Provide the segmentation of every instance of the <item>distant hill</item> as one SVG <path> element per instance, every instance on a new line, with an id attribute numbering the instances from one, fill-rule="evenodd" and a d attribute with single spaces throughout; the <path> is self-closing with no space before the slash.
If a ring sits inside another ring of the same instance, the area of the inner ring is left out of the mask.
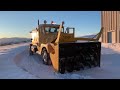
<path id="1" fill-rule="evenodd" d="M 94 39 L 97 35 L 98 34 L 94 34 L 90 35 L 86 35 L 82 36 L 79 37 L 89 38 L 93 38 L 94 36 Z M 101 36 L 99 40 L 101 43 Z M 80 41 L 82 40 L 77 40 Z M 84 42 L 83 40 L 82 42 Z"/>
<path id="2" fill-rule="evenodd" d="M 6 45 L 15 44 L 23 42 L 30 42 L 30 38 L 21 38 L 15 37 L 13 38 L 0 38 L 0 45 Z"/>
<path id="3" fill-rule="evenodd" d="M 94 35 L 90 35 L 80 36 L 82 37 L 89 38 L 93 38 L 94 37 L 95 38 L 97 34 L 92 34 Z"/>

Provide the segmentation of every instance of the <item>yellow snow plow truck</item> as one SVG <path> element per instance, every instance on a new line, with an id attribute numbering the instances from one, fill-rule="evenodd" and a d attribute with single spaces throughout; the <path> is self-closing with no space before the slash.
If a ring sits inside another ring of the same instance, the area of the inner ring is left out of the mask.
<path id="1" fill-rule="evenodd" d="M 52 21 L 49 25 L 45 19 L 43 24 L 39 24 L 39 19 L 38 21 L 38 27 L 30 32 L 32 37 L 31 42 L 29 49 L 29 54 L 32 55 L 37 52 L 38 53 L 42 56 L 43 60 L 43 63 L 47 65 L 52 65 L 55 71 L 60 73 L 63 74 L 67 71 L 67 72 L 71 72 L 74 70 L 78 70 L 83 69 L 86 67 L 100 67 L 101 48 L 101 42 L 99 42 L 99 39 L 103 30 L 103 28 L 102 27 L 100 31 L 96 36 L 96 37 L 91 38 L 87 38 L 79 37 L 81 38 L 74 37 L 75 32 L 75 28 L 69 27 L 68 26 L 65 30 L 64 23 L 63 21 L 60 25 L 58 24 L 56 24 Z M 77 42 L 78 40 L 83 41 L 81 42 Z"/>

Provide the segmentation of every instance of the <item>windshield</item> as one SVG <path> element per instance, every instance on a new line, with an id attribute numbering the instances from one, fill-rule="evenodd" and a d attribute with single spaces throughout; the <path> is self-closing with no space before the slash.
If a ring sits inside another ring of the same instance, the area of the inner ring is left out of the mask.
<path id="1" fill-rule="evenodd" d="M 45 32 L 47 32 L 54 33 L 59 31 L 59 27 L 45 27 Z M 62 27 L 62 31 L 63 33 L 63 29 Z"/>

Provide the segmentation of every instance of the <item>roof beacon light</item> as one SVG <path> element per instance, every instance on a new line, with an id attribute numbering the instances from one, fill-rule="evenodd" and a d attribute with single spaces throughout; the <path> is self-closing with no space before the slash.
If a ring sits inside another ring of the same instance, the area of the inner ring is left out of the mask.
<path id="1" fill-rule="evenodd" d="M 51 23 L 52 24 L 57 24 L 52 21 L 51 22 Z"/>
<path id="2" fill-rule="evenodd" d="M 48 21 L 44 20 L 44 24 L 48 23 L 46 22 Z"/>

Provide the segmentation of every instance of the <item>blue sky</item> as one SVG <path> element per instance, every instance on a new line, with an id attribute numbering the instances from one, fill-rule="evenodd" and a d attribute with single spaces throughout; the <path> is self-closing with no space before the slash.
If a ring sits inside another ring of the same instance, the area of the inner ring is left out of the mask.
<path id="1" fill-rule="evenodd" d="M 100 31 L 101 26 L 100 11 L 0 11 L 0 38 L 7 37 L 30 37 L 30 36 L 29 32 L 33 29 L 37 27 L 37 21 L 39 18 L 40 23 L 43 23 L 44 19 L 45 21 L 46 19 L 49 24 L 52 21 L 57 22 L 55 23 L 59 24 L 63 21 L 65 22 L 65 26 L 75 27 L 76 31 L 75 32 L 75 36 L 81 36 L 96 33 Z"/>

